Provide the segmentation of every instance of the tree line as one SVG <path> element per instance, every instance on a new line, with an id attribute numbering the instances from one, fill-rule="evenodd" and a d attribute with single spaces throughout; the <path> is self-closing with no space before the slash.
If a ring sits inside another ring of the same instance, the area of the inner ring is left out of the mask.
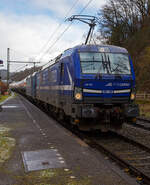
<path id="1" fill-rule="evenodd" d="M 142 28 L 150 16 L 150 0 L 108 0 L 107 2 L 98 13 L 99 33 L 100 31 L 101 36 L 106 43 L 107 40 L 107 43 L 112 44 L 123 46 L 124 42 Z"/>
<path id="2" fill-rule="evenodd" d="M 129 52 L 133 60 L 134 67 L 136 76 L 137 86 L 138 91 L 145 91 L 150 92 L 150 67 L 149 69 L 150 61 L 150 0 L 107 0 L 107 4 L 106 4 L 99 10 L 98 15 L 98 32 L 95 37 L 98 44 L 99 43 L 110 44 L 125 47 Z"/>
<path id="3" fill-rule="evenodd" d="M 34 73 L 33 72 L 39 71 L 42 67 L 34 67 L 36 68 L 33 67 L 31 68 L 26 69 L 23 71 L 11 73 L 10 79 L 12 80 L 10 81 L 20 81 L 30 75 Z"/>

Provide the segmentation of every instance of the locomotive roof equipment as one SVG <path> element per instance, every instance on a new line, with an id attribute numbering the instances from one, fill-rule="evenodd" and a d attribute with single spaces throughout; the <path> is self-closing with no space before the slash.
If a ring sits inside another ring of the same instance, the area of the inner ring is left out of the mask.
<path id="1" fill-rule="evenodd" d="M 85 41 L 85 46 L 87 44 L 90 36 L 92 37 L 93 32 L 95 25 L 96 27 L 97 18 L 95 16 L 83 15 L 74 15 L 67 19 L 69 21 L 78 20 L 89 25 L 90 27 L 90 28 Z"/>

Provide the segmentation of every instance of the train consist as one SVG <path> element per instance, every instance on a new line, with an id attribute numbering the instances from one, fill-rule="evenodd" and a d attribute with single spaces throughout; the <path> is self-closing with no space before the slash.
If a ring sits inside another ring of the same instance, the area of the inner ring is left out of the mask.
<path id="1" fill-rule="evenodd" d="M 26 83 L 17 87 L 30 98 L 40 104 L 44 105 L 46 109 L 50 111 L 60 119 L 60 120 L 69 119 L 71 124 L 78 126 L 79 129 L 84 130 L 100 129 L 104 131 L 111 129 L 121 129 L 123 122 L 135 122 L 136 118 L 139 114 L 138 106 L 135 103 L 135 76 L 132 61 L 130 56 L 125 48 L 109 45 L 80 45 L 65 51 L 60 55 L 54 59 L 53 64 L 49 65 L 38 72 L 37 72 L 32 75 L 27 77 Z"/>

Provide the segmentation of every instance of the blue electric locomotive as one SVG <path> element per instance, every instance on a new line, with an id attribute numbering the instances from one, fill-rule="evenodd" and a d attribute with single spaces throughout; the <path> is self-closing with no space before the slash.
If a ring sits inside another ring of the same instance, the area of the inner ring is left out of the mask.
<path id="1" fill-rule="evenodd" d="M 33 89 L 31 90 L 27 90 L 29 96 L 42 103 L 60 119 L 69 118 L 71 124 L 77 125 L 82 130 L 88 130 L 95 129 L 108 130 L 112 128 L 120 128 L 124 122 L 134 122 L 136 117 L 139 115 L 139 111 L 138 106 L 134 103 L 135 95 L 135 78 L 132 61 L 126 49 L 110 45 L 80 45 L 65 51 L 55 59 L 53 64 L 48 66 L 32 76 L 27 81 L 27 89 Z"/>

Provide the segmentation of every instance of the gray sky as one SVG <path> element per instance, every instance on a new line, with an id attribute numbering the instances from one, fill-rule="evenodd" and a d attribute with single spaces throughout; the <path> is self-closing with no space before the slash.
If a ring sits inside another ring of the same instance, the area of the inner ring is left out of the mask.
<path id="1" fill-rule="evenodd" d="M 85 7 L 89 0 L 10 0 L 1 0 L 0 7 L 0 24 L 1 22 L 0 31 L 0 59 L 4 60 L 4 68 L 6 68 L 6 62 L 7 48 L 10 47 L 10 54 L 11 60 L 23 60 L 28 61 L 30 60 L 39 61 L 39 59 L 44 63 L 55 57 L 64 50 L 71 47 L 84 42 L 83 34 L 87 33 L 88 29 L 88 26 L 75 21 L 62 37 L 54 46 L 50 48 L 63 31 L 67 28 L 70 23 L 68 22 L 64 22 L 66 13 L 68 17 L 74 14 L 79 14 L 80 11 Z M 105 0 L 93 0 L 84 11 L 82 14 L 95 15 L 97 14 L 97 12 L 101 7 L 104 4 Z M 9 71 L 15 71 L 25 64 L 18 65 L 12 64 Z M 58 28 L 56 33 L 56 28 L 61 24 L 63 24 Z M 71 10 L 71 8 L 74 4 L 74 6 Z M 47 41 L 49 43 L 46 45 Z M 68 15 L 68 11 L 70 11 Z"/>

